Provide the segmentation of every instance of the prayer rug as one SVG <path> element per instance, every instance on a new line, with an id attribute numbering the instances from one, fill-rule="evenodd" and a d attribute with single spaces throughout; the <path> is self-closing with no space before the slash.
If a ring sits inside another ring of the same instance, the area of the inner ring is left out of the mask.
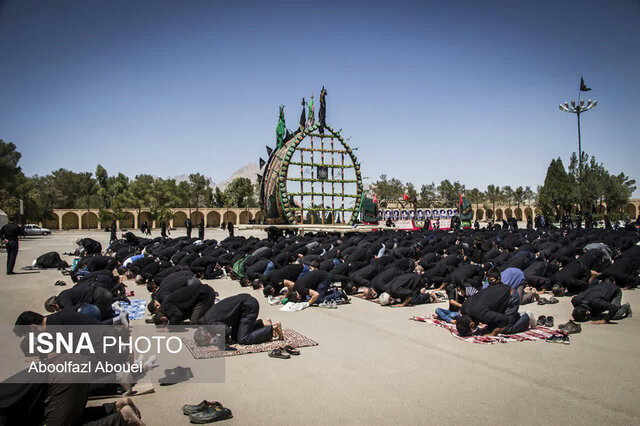
<path id="1" fill-rule="evenodd" d="M 229 346 L 233 350 L 221 351 L 215 346 L 201 347 L 197 346 L 192 338 L 181 338 L 186 345 L 195 359 L 203 359 L 234 356 L 271 351 L 289 345 L 295 348 L 316 346 L 319 344 L 292 329 L 283 329 L 285 340 L 279 340 L 253 345 L 242 345 L 236 344 Z"/>
<path id="2" fill-rule="evenodd" d="M 456 338 L 468 342 L 480 344 L 487 344 L 504 343 L 530 341 L 543 340 L 554 335 L 561 335 L 562 333 L 547 327 L 539 326 L 537 328 L 528 330 L 524 332 L 516 334 L 492 336 L 483 335 L 464 337 L 459 336 L 455 324 L 451 324 L 439 319 L 428 317 L 415 316 L 410 318 L 410 320 L 432 324 L 446 329 Z"/>

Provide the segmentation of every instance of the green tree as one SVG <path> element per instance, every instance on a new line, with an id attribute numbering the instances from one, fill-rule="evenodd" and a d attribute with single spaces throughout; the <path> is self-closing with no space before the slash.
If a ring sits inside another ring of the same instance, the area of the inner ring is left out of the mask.
<path id="1" fill-rule="evenodd" d="M 77 193 L 80 194 L 78 206 L 84 206 L 87 210 L 87 217 L 86 224 L 88 230 L 90 227 L 90 209 L 93 207 L 98 207 L 99 202 L 96 198 L 99 190 L 99 186 L 96 180 L 92 177 L 92 173 L 88 172 L 79 174 L 79 184 L 77 188 Z"/>
<path id="2" fill-rule="evenodd" d="M 459 195 L 465 192 L 465 186 L 458 181 L 451 183 L 448 179 L 444 179 L 437 188 L 441 202 L 441 207 L 451 207 L 459 205 Z"/>
<path id="3" fill-rule="evenodd" d="M 558 220 L 563 212 L 570 212 L 575 199 L 574 184 L 575 183 L 571 176 L 567 174 L 561 159 L 557 158 L 552 160 L 548 168 L 544 183 L 539 192 L 539 204 L 544 214 L 550 216 L 555 216 Z"/>
<path id="4" fill-rule="evenodd" d="M 146 174 L 142 174 L 136 176 L 127 189 L 126 195 L 127 205 L 137 210 L 138 222 L 137 227 L 140 227 L 141 215 L 142 209 L 150 205 L 150 195 L 154 182 L 154 178 L 150 175 Z"/>
<path id="5" fill-rule="evenodd" d="M 469 199 L 471 203 L 476 205 L 476 210 L 478 209 L 480 204 L 484 201 L 485 197 L 484 193 L 480 190 L 478 188 L 474 188 L 469 191 L 468 190 L 466 194 Z"/>
<path id="6" fill-rule="evenodd" d="M 191 188 L 191 192 L 194 206 L 195 206 L 197 212 L 200 207 L 205 205 L 208 193 L 207 192 L 207 188 L 209 188 L 210 180 L 204 176 L 199 173 L 189 174 L 189 181 Z"/>
<path id="7" fill-rule="evenodd" d="M 177 198 L 176 196 L 177 190 L 175 179 L 163 179 L 159 178 L 154 180 L 149 193 L 149 206 L 152 217 L 156 220 L 170 220 L 172 216 L 170 209 L 176 202 Z"/>
<path id="8" fill-rule="evenodd" d="M 5 142 L 0 138 L 0 207 L 11 219 L 17 215 L 19 206 L 19 197 L 18 186 L 24 182 L 25 178 L 23 172 L 18 164 L 21 158 L 21 153 L 17 151 L 14 143 L 10 142 Z"/>
<path id="9" fill-rule="evenodd" d="M 232 207 L 240 207 L 242 208 L 256 206 L 254 187 L 250 179 L 242 177 L 237 177 L 225 189 L 224 193 L 229 205 Z"/>
<path id="10" fill-rule="evenodd" d="M 401 199 L 404 191 L 404 186 L 401 181 L 395 178 L 389 179 L 384 174 L 380 176 L 378 181 L 372 184 L 372 189 L 374 193 L 378 195 L 378 199 L 382 207 L 386 207 L 388 201 L 395 201 Z"/>
<path id="11" fill-rule="evenodd" d="M 422 207 L 430 208 L 434 207 L 437 201 L 437 195 L 435 182 L 430 184 L 422 184 L 420 191 L 420 203 Z"/>
<path id="12" fill-rule="evenodd" d="M 228 207 L 228 201 L 223 191 L 221 191 L 219 187 L 215 187 L 214 200 L 214 207 L 220 208 L 227 207 Z"/>
<path id="13" fill-rule="evenodd" d="M 485 193 L 487 199 L 491 205 L 491 219 L 495 219 L 495 204 L 501 200 L 503 196 L 503 192 L 500 186 L 489 185 Z"/>

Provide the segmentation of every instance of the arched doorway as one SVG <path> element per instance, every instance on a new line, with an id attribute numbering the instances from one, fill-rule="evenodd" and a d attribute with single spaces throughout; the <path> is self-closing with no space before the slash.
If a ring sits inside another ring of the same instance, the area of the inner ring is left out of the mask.
<path id="1" fill-rule="evenodd" d="M 119 221 L 120 224 L 120 228 L 126 228 L 130 229 L 134 228 L 134 217 L 132 213 L 130 212 L 124 212 L 123 216 L 124 218 Z"/>
<path id="2" fill-rule="evenodd" d="M 241 212 L 239 218 L 240 224 L 248 224 L 250 219 L 252 218 L 251 214 L 249 211 L 245 210 Z"/>
<path id="3" fill-rule="evenodd" d="M 91 212 L 86 212 L 82 214 L 82 229 L 97 229 L 98 227 L 98 217 L 95 213 Z M 88 221 L 87 218 L 87 214 L 88 216 Z"/>
<path id="4" fill-rule="evenodd" d="M 475 219 L 479 221 L 484 219 L 484 210 L 482 209 L 477 209 L 475 213 Z"/>
<path id="5" fill-rule="evenodd" d="M 526 207 L 524 210 L 524 214 L 526 218 L 527 218 L 531 217 L 533 220 L 533 213 L 531 208 L 530 207 Z"/>
<path id="6" fill-rule="evenodd" d="M 502 220 L 504 216 L 503 213 L 502 209 L 496 209 L 496 220 Z"/>
<path id="7" fill-rule="evenodd" d="M 234 212 L 230 211 L 226 211 L 224 214 L 224 221 L 227 222 L 231 221 L 234 225 L 237 224 L 237 216 Z"/>
<path id="8" fill-rule="evenodd" d="M 73 229 L 79 229 L 79 221 L 78 216 L 76 213 L 72 212 L 68 212 L 63 214 L 62 219 L 62 227 L 64 230 Z"/>
<path id="9" fill-rule="evenodd" d="M 206 222 L 208 227 L 219 227 L 221 222 L 221 219 L 220 214 L 216 211 L 211 211 L 207 214 L 207 218 Z"/>
<path id="10" fill-rule="evenodd" d="M 173 227 L 177 228 L 178 227 L 185 227 L 187 217 L 186 213 L 182 211 L 179 211 L 174 213 L 173 218 Z"/>
<path id="11" fill-rule="evenodd" d="M 150 212 L 141 212 L 138 217 L 139 222 L 138 227 L 144 222 L 147 222 L 148 226 L 152 226 L 153 224 L 153 220 Z"/>
<path id="12" fill-rule="evenodd" d="M 516 220 L 521 221 L 523 220 L 523 216 L 522 209 L 518 207 L 518 208 L 515 209 L 514 213 Z"/>
<path id="13" fill-rule="evenodd" d="M 255 217 L 254 218 L 256 223 L 262 223 L 263 219 L 264 219 L 264 215 L 263 215 L 262 211 L 258 211 L 255 215 Z"/>
<path id="14" fill-rule="evenodd" d="M 486 218 L 487 220 L 491 220 L 494 219 L 493 210 L 491 209 L 487 209 L 486 214 Z"/>
<path id="15" fill-rule="evenodd" d="M 513 213 L 511 209 L 509 208 L 508 207 L 505 211 L 505 215 L 508 220 L 510 218 L 513 217 Z"/>
<path id="16" fill-rule="evenodd" d="M 628 203 L 625 208 L 625 213 L 631 220 L 635 220 L 637 216 L 637 212 L 636 208 L 634 204 Z"/>
<path id="17" fill-rule="evenodd" d="M 200 221 L 204 219 L 204 214 L 200 211 L 193 211 L 191 214 L 191 221 L 193 226 L 195 227 L 199 225 Z"/>

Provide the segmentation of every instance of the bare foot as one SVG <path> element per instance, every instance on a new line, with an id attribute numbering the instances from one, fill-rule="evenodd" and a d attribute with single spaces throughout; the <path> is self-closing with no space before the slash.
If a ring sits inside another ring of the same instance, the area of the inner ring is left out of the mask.
<path id="1" fill-rule="evenodd" d="M 136 414 L 132 407 L 126 404 L 120 411 L 121 416 L 127 425 L 139 426 L 143 426 L 145 424 L 141 420 Z"/>
<path id="2" fill-rule="evenodd" d="M 274 333 L 278 336 L 279 340 L 284 340 L 284 337 L 282 329 L 281 324 L 282 323 L 278 322 L 273 325 L 274 331 Z"/>

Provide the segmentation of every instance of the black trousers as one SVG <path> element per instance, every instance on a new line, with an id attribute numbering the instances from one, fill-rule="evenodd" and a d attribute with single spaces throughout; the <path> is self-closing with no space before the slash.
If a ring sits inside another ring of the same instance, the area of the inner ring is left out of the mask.
<path id="1" fill-rule="evenodd" d="M 7 257 L 7 273 L 9 274 L 15 272 L 13 271 L 18 253 L 19 245 L 17 240 L 10 240 L 6 243 Z"/>

